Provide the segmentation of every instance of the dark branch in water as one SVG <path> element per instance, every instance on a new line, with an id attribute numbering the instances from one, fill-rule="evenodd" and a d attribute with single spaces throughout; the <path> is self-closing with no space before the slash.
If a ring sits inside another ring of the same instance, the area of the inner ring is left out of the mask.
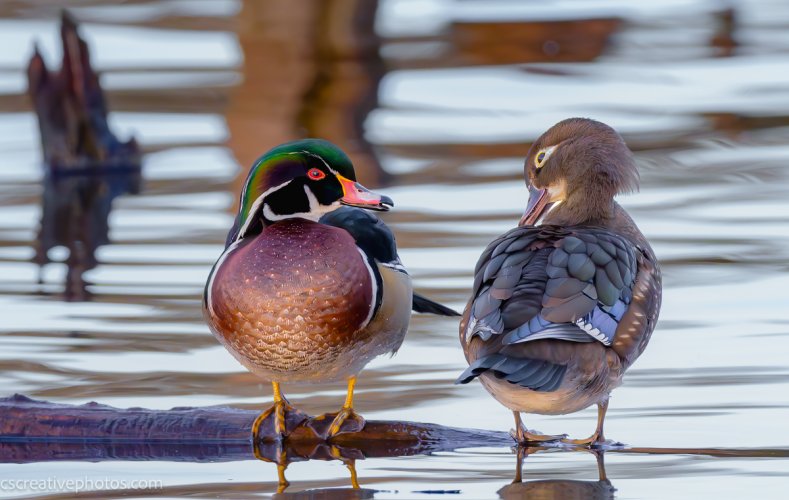
<path id="1" fill-rule="evenodd" d="M 259 436 L 258 446 L 253 446 L 252 425 L 258 412 L 225 407 L 175 408 L 168 410 L 152 410 L 139 408 L 119 409 L 95 403 L 77 406 L 38 401 L 19 395 L 0 399 L 0 462 L 22 462 L 48 460 L 93 460 L 100 459 L 205 461 L 212 460 L 242 460 L 254 457 L 281 462 L 280 451 L 284 452 L 288 462 L 309 459 L 352 459 L 416 455 L 467 447 L 513 445 L 511 438 L 504 432 L 452 428 L 428 423 L 388 421 L 368 421 L 361 432 L 338 435 L 329 442 L 319 439 L 307 426 L 301 425 L 281 444 L 272 436 Z"/>
<path id="2" fill-rule="evenodd" d="M 62 16 L 60 33 L 63 50 L 62 66 L 59 71 L 50 71 L 36 46 L 28 65 L 28 91 L 38 119 L 45 170 L 42 199 L 42 217 L 37 239 L 34 262 L 42 267 L 50 262 L 49 250 L 62 245 L 68 250 L 65 296 L 66 300 L 87 300 L 90 295 L 83 274 L 97 265 L 96 248 L 109 242 L 108 220 L 113 200 L 120 195 L 139 193 L 141 184 L 141 153 L 134 138 L 122 143 L 111 131 L 107 119 L 108 110 L 98 76 L 91 66 L 88 46 L 80 36 L 77 22 L 64 11 Z"/>
<path id="3" fill-rule="evenodd" d="M 260 436 L 256 447 L 250 431 L 258 412 L 226 407 L 176 408 L 169 410 L 153 410 L 140 408 L 120 409 L 95 403 L 76 406 L 35 400 L 19 395 L 0 399 L 0 463 L 63 460 L 123 460 L 218 461 L 247 460 L 254 457 L 278 463 L 313 459 L 324 460 L 348 460 L 368 458 L 419 455 L 470 447 L 515 445 L 508 434 L 503 432 L 446 427 L 437 424 L 395 421 L 368 421 L 361 432 L 338 435 L 328 442 L 319 439 L 308 427 L 300 426 L 281 444 L 272 436 Z M 789 449 L 664 448 L 624 448 L 610 450 L 611 453 L 686 454 L 722 457 L 789 457 Z"/>
<path id="4" fill-rule="evenodd" d="M 127 167 L 140 165 L 140 151 L 134 138 L 124 142 L 119 141 L 109 128 L 104 94 L 97 75 L 91 66 L 88 46 L 79 35 L 77 23 L 67 12 L 63 11 L 60 31 L 63 50 L 62 68 L 56 72 L 48 70 L 37 46 L 28 64 L 28 90 L 38 119 L 45 163 L 54 171 L 88 169 L 95 164 L 104 168 L 114 166 Z"/>

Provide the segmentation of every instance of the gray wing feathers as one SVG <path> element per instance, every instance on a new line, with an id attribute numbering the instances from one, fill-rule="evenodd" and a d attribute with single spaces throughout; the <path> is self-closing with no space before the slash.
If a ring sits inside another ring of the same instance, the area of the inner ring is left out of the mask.
<path id="1" fill-rule="evenodd" d="M 505 344 L 550 338 L 579 342 L 596 339 L 607 345 L 611 344 L 619 321 L 630 302 L 637 269 L 636 248 L 624 238 L 605 230 L 596 228 L 564 229 L 548 226 L 516 228 L 490 244 L 475 268 L 474 298 L 466 334 L 467 340 L 478 334 L 485 341 L 494 335 L 505 334 Z"/>
<path id="2" fill-rule="evenodd" d="M 529 266 L 535 259 L 535 252 L 525 249 L 533 238 L 529 232 L 514 230 L 490 244 L 478 262 L 475 275 L 474 298 L 466 331 L 467 340 L 478 334 L 484 341 L 511 328 L 516 327 L 539 311 L 539 300 L 528 300 L 529 296 L 540 291 L 539 282 L 546 279 L 530 279 L 528 268 L 533 267 L 538 271 L 540 262 L 535 266 Z M 509 249 L 515 246 L 515 252 Z"/>

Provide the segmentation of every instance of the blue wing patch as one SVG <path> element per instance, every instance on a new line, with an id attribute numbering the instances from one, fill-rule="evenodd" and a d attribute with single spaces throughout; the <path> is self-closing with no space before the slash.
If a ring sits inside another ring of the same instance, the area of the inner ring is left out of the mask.
<path id="1" fill-rule="evenodd" d="M 598 305 L 590 313 L 579 319 L 574 323 L 589 335 L 593 337 L 607 346 L 611 345 L 615 335 L 619 323 L 627 308 L 627 304 L 622 300 L 617 300 L 613 306 Z"/>
<path id="2" fill-rule="evenodd" d="M 574 324 L 566 323 L 553 323 L 543 318 L 541 314 L 533 318 L 519 327 L 507 333 L 503 340 L 504 344 L 512 344 L 548 338 L 555 339 L 578 342 L 590 342 L 594 340 L 584 331 Z"/>

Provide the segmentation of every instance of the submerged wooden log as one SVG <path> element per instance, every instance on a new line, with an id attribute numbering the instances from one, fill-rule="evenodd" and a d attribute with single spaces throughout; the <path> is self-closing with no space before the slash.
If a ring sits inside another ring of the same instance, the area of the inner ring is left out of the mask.
<path id="1" fill-rule="evenodd" d="M 322 440 L 304 425 L 300 426 L 283 442 L 270 435 L 259 436 L 256 444 L 252 438 L 252 425 L 259 412 L 226 407 L 176 408 L 169 410 L 154 410 L 138 408 L 120 409 L 95 403 L 77 406 L 34 400 L 21 395 L 0 399 L 0 462 L 33 461 L 67 459 L 78 460 L 107 459 L 150 460 L 240 460 L 255 457 L 273 461 L 282 461 L 284 452 L 288 462 L 309 459 L 353 459 L 371 457 L 416 455 L 476 446 L 508 446 L 514 444 L 508 434 L 501 432 L 453 428 L 427 423 L 378 421 L 368 421 L 360 432 L 337 435 L 329 442 Z"/>
<path id="2" fill-rule="evenodd" d="M 154 410 L 139 408 L 120 409 L 95 403 L 76 406 L 35 400 L 20 395 L 0 399 L 0 463 L 17 463 L 64 460 L 151 460 L 196 462 L 247 460 L 255 458 L 280 463 L 308 460 L 350 460 L 368 458 L 420 455 L 473 447 L 509 447 L 515 444 L 506 432 L 453 428 L 430 423 L 391 421 L 368 421 L 360 432 L 339 435 L 328 441 L 322 440 L 306 427 L 299 427 L 283 443 L 270 435 L 259 436 L 255 443 L 252 438 L 252 426 L 258 412 L 226 407 L 174 408 L 170 410 Z M 647 454 L 700 455 L 727 458 L 750 457 L 780 458 L 789 457 L 788 449 L 671 448 L 615 447 L 607 452 Z M 529 453 L 547 449 L 573 451 L 580 448 L 547 444 L 527 449 Z"/>

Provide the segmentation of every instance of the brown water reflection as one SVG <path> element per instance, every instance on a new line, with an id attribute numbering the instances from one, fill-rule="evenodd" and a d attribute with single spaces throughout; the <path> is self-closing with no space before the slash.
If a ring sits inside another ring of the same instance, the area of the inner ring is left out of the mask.
<path id="1" fill-rule="evenodd" d="M 55 248 L 40 285 L 35 257 L 44 184 L 34 118 L 24 98 L 24 70 L 35 37 L 48 64 L 60 60 L 55 44 L 59 6 L 23 0 L 0 3 L 0 164 L 0 382 L 8 391 L 71 404 L 92 400 L 123 407 L 228 404 L 251 409 L 265 406 L 269 389 L 237 365 L 208 333 L 200 317 L 199 297 L 210 266 L 221 250 L 242 176 L 251 160 L 276 142 L 305 135 L 327 136 L 351 152 L 368 184 L 381 186 L 397 205 L 387 217 L 418 288 L 458 309 L 464 304 L 475 259 L 491 239 L 513 225 L 523 207 L 522 158 L 532 140 L 554 122 L 571 115 L 591 116 L 619 129 L 636 154 L 642 174 L 642 193 L 621 200 L 652 242 L 664 269 L 664 309 L 651 345 L 612 399 L 608 424 L 612 439 L 644 447 L 640 453 L 606 453 L 607 472 L 619 498 L 782 496 L 786 483 L 786 456 L 696 456 L 689 451 L 715 448 L 784 449 L 789 445 L 786 357 L 789 188 L 789 7 L 776 0 L 742 0 L 722 6 L 702 0 L 614 1 L 603 4 L 410 0 L 265 2 L 79 1 L 74 8 L 89 42 L 113 113 L 109 121 L 120 137 L 136 136 L 145 152 L 144 193 L 115 197 L 107 222 L 111 242 L 96 249 L 96 266 L 84 273 L 90 303 L 66 303 L 60 296 L 68 270 L 66 252 Z M 431 421 L 450 426 L 508 430 L 511 417 L 477 385 L 459 388 L 450 384 L 463 365 L 453 320 L 416 316 L 400 354 L 375 361 L 357 386 L 359 410 L 370 418 Z M 512 480 L 515 456 L 503 446 L 403 458 L 373 458 L 356 463 L 361 483 L 379 498 L 436 498 L 426 491 L 461 491 L 452 497 L 492 498 Z M 108 477 L 163 479 L 166 489 L 148 496 L 266 496 L 276 491 L 276 467 L 253 460 L 208 463 L 143 461 L 0 465 L 4 477 Z M 540 452 L 525 460 L 524 481 L 598 481 L 589 454 Z M 289 465 L 290 492 L 349 487 L 347 472 L 339 461 L 308 461 Z M 343 386 L 287 389 L 293 400 L 313 414 L 342 402 Z M 588 433 L 593 411 L 564 417 L 529 417 L 527 424 L 546 432 Z"/>
<path id="2" fill-rule="evenodd" d="M 89 173 L 65 174 L 52 173 L 45 178 L 41 210 L 42 215 L 37 237 L 34 262 L 40 266 L 52 263 L 48 252 L 56 247 L 65 247 L 69 254 L 65 262 L 68 269 L 65 279 L 64 299 L 69 300 L 85 300 L 89 295 L 83 274 L 97 265 L 95 254 L 98 247 L 109 243 L 109 226 L 108 221 L 113 201 L 119 195 L 139 193 L 141 174 L 139 170 L 101 169 Z"/>
<path id="3" fill-rule="evenodd" d="M 598 477 L 597 481 L 563 480 L 541 480 L 523 481 L 523 459 L 529 455 L 539 452 L 539 448 L 522 449 L 522 448 L 517 451 L 517 457 L 515 475 L 513 482 L 498 491 L 499 497 L 505 500 L 511 500 L 523 498 L 557 498 L 570 499 L 580 498 L 589 499 L 613 499 L 616 490 L 608 479 L 605 468 L 604 457 L 605 452 L 600 450 L 590 451 L 597 461 Z"/>
<path id="4" fill-rule="evenodd" d="M 109 243 L 109 216 L 114 198 L 127 193 L 138 194 L 141 184 L 140 155 L 137 143 L 133 138 L 123 142 L 117 139 L 108 126 L 105 98 L 97 76 L 91 66 L 88 46 L 79 34 L 77 22 L 64 11 L 60 23 L 60 46 L 63 54 L 60 66 L 56 71 L 50 71 L 36 46 L 27 67 L 28 93 L 36 114 L 44 163 L 43 195 L 41 205 L 41 217 L 33 261 L 41 267 L 53 261 L 48 253 L 56 247 L 64 247 L 68 253 L 65 263 L 67 268 L 64 295 L 65 300 L 86 300 L 89 296 L 83 274 L 97 265 L 95 254 L 99 246 Z"/>
<path id="5" fill-rule="evenodd" d="M 277 0 L 264 2 L 242 1 L 237 19 L 238 40 L 244 56 L 244 75 L 241 83 L 232 89 L 225 115 L 230 131 L 229 144 L 241 166 L 249 166 L 266 150 L 280 143 L 303 137 L 321 137 L 336 143 L 353 157 L 355 168 L 361 182 L 379 185 L 387 178 L 371 146 L 364 138 L 363 121 L 377 105 L 378 87 L 385 66 L 379 55 L 380 41 L 373 28 L 378 1 L 360 0 Z"/>

